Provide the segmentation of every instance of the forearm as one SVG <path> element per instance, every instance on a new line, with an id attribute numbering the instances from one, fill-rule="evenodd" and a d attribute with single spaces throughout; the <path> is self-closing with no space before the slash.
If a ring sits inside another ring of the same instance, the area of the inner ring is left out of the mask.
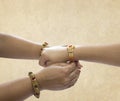
<path id="1" fill-rule="evenodd" d="M 33 91 L 32 93 L 32 87 L 31 82 L 29 78 L 30 77 L 26 77 L 15 81 L 3 84 L 0 85 L 0 101 L 20 101 L 25 99 L 32 95 Z"/>
<path id="2" fill-rule="evenodd" d="M 78 60 L 83 60 L 92 62 L 96 62 L 108 64 L 113 65 L 120 66 L 120 44 L 115 44 L 111 45 L 106 45 L 96 46 L 98 45 L 94 46 L 79 46 L 76 48 L 74 54 L 75 52 L 75 58 Z"/>
<path id="3" fill-rule="evenodd" d="M 29 59 L 37 59 L 39 58 L 41 49 L 41 45 L 37 43 L 32 42 L 21 38 L 9 35 L 1 34 L 0 35 L 0 57 L 13 58 Z"/>

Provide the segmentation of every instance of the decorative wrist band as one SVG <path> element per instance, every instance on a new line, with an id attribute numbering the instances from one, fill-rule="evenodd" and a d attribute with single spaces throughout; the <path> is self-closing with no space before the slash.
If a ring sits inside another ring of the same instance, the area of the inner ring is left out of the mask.
<path id="1" fill-rule="evenodd" d="M 44 48 L 48 46 L 48 43 L 46 42 L 44 42 L 41 47 L 40 57 L 41 55 L 41 54 Z"/>
<path id="2" fill-rule="evenodd" d="M 74 56 L 74 52 L 75 46 L 71 45 L 68 45 L 67 48 L 68 55 L 69 59 L 69 61 L 75 61 Z"/>
<path id="3" fill-rule="evenodd" d="M 49 43 L 45 42 L 42 44 L 42 49 L 46 47 L 48 44 Z"/>
<path id="4" fill-rule="evenodd" d="M 28 75 L 30 78 L 32 85 L 34 96 L 37 98 L 39 98 L 40 94 L 40 89 L 39 84 L 35 76 L 36 75 L 31 72 L 29 72 Z"/>

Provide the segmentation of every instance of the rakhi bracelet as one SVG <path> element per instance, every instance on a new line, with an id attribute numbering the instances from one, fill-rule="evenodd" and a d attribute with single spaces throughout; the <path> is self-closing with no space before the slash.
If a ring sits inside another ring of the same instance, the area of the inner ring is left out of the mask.
<path id="1" fill-rule="evenodd" d="M 40 94 L 40 87 L 38 82 L 35 76 L 36 75 L 32 73 L 34 72 L 29 72 L 28 75 L 30 78 L 33 90 L 33 93 L 36 98 L 39 98 Z"/>
<path id="2" fill-rule="evenodd" d="M 42 45 L 42 49 L 48 46 L 48 43 L 46 42 L 45 41 Z"/>
<path id="3" fill-rule="evenodd" d="M 68 45 L 67 48 L 68 55 L 69 59 L 69 61 L 75 61 L 74 56 L 74 52 L 75 46 L 71 45 Z"/>
<path id="4" fill-rule="evenodd" d="M 48 46 L 48 43 L 46 42 L 44 42 L 41 47 L 40 57 L 41 55 L 41 54 L 44 48 Z"/>

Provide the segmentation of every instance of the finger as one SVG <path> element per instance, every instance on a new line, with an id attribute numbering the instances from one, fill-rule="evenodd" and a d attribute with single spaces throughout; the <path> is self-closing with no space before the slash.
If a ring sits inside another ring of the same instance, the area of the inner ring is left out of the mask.
<path id="1" fill-rule="evenodd" d="M 72 86 L 74 86 L 74 85 L 77 81 L 79 77 L 79 75 L 77 75 L 77 77 L 70 82 L 68 86 L 68 88 Z"/>
<path id="2" fill-rule="evenodd" d="M 81 71 L 78 69 L 74 71 L 69 75 L 69 79 L 72 80 L 76 78 L 80 73 Z"/>
<path id="3" fill-rule="evenodd" d="M 42 67 L 46 67 L 46 65 L 47 61 L 49 61 L 46 56 L 42 56 L 44 57 L 40 56 L 39 61 L 39 65 L 44 66 Z"/>
<path id="4" fill-rule="evenodd" d="M 78 75 L 78 78 L 73 79 L 70 84 L 70 86 L 74 86 L 77 81 L 79 77 Z"/>
<path id="5" fill-rule="evenodd" d="M 81 68 L 84 66 L 80 64 L 80 63 L 79 61 L 77 65 Z"/>
<path id="6" fill-rule="evenodd" d="M 70 83 L 66 85 L 66 88 L 70 88 L 70 87 L 74 86 L 77 81 L 79 77 L 79 75 L 77 78 L 73 79 Z"/>
<path id="7" fill-rule="evenodd" d="M 44 65 L 42 61 L 43 61 L 43 58 L 41 56 L 39 59 L 39 65 L 42 66 Z"/>
<path id="8" fill-rule="evenodd" d="M 73 62 L 71 63 L 64 68 L 67 70 L 68 73 L 74 72 L 73 71 L 77 68 L 75 63 Z"/>
<path id="9" fill-rule="evenodd" d="M 67 89 L 68 88 L 74 85 L 78 79 L 80 74 L 80 72 L 78 75 L 74 75 L 74 78 L 73 79 L 67 78 L 64 85 Z"/>
<path id="10" fill-rule="evenodd" d="M 71 84 L 75 84 L 79 77 L 79 75 L 77 75 L 76 78 L 71 81 Z"/>
<path id="11" fill-rule="evenodd" d="M 80 63 L 79 61 L 75 61 L 77 67 L 80 69 L 83 67 Z"/>
<path id="12" fill-rule="evenodd" d="M 49 61 L 46 62 L 46 67 L 52 65 L 53 63 Z"/>
<path id="13" fill-rule="evenodd" d="M 49 62 L 46 64 L 48 64 L 51 66 L 59 66 L 63 67 L 69 65 L 66 63 L 55 63 L 51 62 L 53 63 Z M 52 65 L 50 65 L 50 64 L 51 64 Z"/>

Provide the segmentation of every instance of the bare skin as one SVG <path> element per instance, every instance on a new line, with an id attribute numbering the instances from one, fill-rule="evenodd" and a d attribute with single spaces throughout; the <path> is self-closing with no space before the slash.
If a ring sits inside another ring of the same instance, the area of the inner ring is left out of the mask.
<path id="1" fill-rule="evenodd" d="M 40 71 L 37 73 L 35 75 L 39 83 L 41 91 L 46 89 L 51 90 L 62 90 L 70 87 L 74 85 L 78 78 L 79 77 L 81 65 L 77 62 L 78 63 L 73 63 L 69 64 L 65 63 L 57 63 L 47 67 L 49 67 L 50 68 L 45 68 Z M 16 36 L 4 34 L 0 34 L 0 57 L 5 58 L 24 59 L 32 59 L 39 60 L 40 55 L 41 51 L 41 44 L 30 41 Z M 33 92 L 31 82 L 29 77 L 27 75 L 26 77 L 9 82 L 2 84 L 0 84 L 0 101 L 20 101 L 25 99 L 33 95 Z"/>
<path id="2" fill-rule="evenodd" d="M 79 62 L 76 66 L 76 63 L 67 64 L 65 63 L 59 63 L 49 66 L 49 68 L 45 68 L 40 71 L 37 73 L 35 75 L 39 83 L 41 91 L 46 90 L 63 90 L 72 86 L 75 84 L 79 76 L 80 72 L 81 65 L 80 67 Z M 31 82 L 29 77 L 25 77 L 23 78 L 9 82 L 2 84 L 0 84 L 0 101 L 20 101 L 25 99 L 33 95 L 33 92 Z"/>
<path id="3" fill-rule="evenodd" d="M 102 63 L 116 66 L 120 66 L 120 44 L 112 44 L 108 45 L 101 45 L 85 46 L 76 46 L 75 51 L 74 49 L 74 54 L 75 60 L 80 60 L 92 62 Z M 57 62 L 65 62 L 70 59 L 68 59 L 67 47 L 57 46 L 56 46 L 54 47 L 45 48 L 43 52 L 41 58 L 40 56 L 40 60 L 39 64 L 43 66 L 49 65 Z"/>

